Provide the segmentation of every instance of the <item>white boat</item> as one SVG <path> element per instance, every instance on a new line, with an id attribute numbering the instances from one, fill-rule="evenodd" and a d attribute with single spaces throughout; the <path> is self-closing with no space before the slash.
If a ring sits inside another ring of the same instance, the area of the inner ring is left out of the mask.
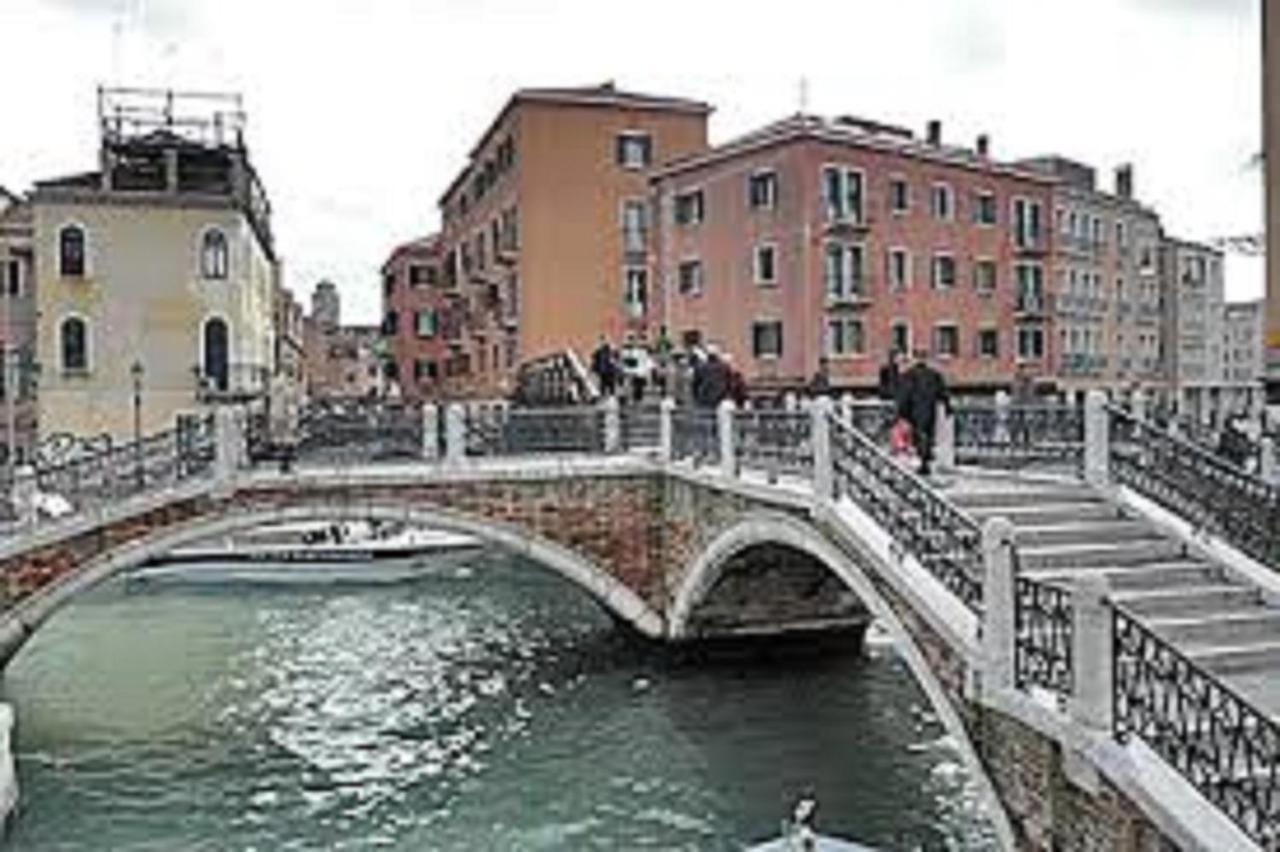
<path id="1" fill-rule="evenodd" d="M 817 806 L 816 800 L 811 796 L 804 796 L 797 802 L 791 819 L 783 821 L 781 834 L 779 838 L 750 846 L 745 852 L 876 852 L 873 848 L 846 840 L 818 834 L 813 827 Z"/>
<path id="2" fill-rule="evenodd" d="M 207 542 L 176 549 L 131 572 L 131 579 L 179 580 L 184 582 L 307 583 L 344 582 L 395 582 L 454 568 L 470 560 L 483 549 L 480 540 L 461 534 L 381 523 L 357 522 L 327 523 L 311 522 L 268 526 L 217 542 Z"/>

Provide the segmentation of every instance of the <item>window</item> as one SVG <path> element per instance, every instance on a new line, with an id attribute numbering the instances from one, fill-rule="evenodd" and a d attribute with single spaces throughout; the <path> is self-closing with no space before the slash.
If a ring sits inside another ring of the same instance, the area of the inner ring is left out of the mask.
<path id="1" fill-rule="evenodd" d="M 1043 269 L 1039 264 L 1031 263 L 1020 263 L 1015 266 L 1018 308 L 1025 311 L 1039 311 L 1044 309 Z"/>
<path id="2" fill-rule="evenodd" d="M 781 356 L 783 349 L 783 331 L 781 321 L 772 320 L 755 322 L 752 326 L 752 353 L 755 358 L 775 358 Z"/>
<path id="3" fill-rule="evenodd" d="M 956 278 L 956 263 L 954 257 L 948 254 L 935 254 L 932 260 L 932 274 L 931 281 L 933 289 L 945 289 L 954 287 Z"/>
<path id="4" fill-rule="evenodd" d="M 864 294 L 863 258 L 863 246 L 856 244 L 828 243 L 825 250 L 824 273 L 825 287 L 828 302 L 844 301 L 854 296 Z"/>
<path id="5" fill-rule="evenodd" d="M 1127 248 L 1126 227 L 1124 221 L 1118 219 L 1115 223 L 1115 235 L 1117 247 L 1121 249 Z"/>
<path id="6" fill-rule="evenodd" d="M 60 330 L 60 341 L 62 368 L 64 372 L 84 372 L 88 370 L 88 333 L 86 321 L 78 317 L 69 317 L 63 320 Z"/>
<path id="7" fill-rule="evenodd" d="M 391 297 L 394 290 L 396 278 L 395 274 L 392 272 L 386 272 L 383 276 L 383 295 L 387 298 Z"/>
<path id="8" fill-rule="evenodd" d="M 3 293 L 9 297 L 20 297 L 22 292 L 22 268 L 19 259 L 13 258 L 5 262 L 4 267 Z"/>
<path id="9" fill-rule="evenodd" d="M 907 320 L 895 320 L 892 324 L 890 329 L 891 337 L 891 346 L 892 350 L 900 354 L 906 354 L 910 353 L 911 341 L 910 326 Z"/>
<path id="10" fill-rule="evenodd" d="M 631 253 L 640 253 L 645 251 L 647 246 L 648 212 L 644 200 L 630 199 L 623 202 L 622 218 L 624 251 Z"/>
<path id="11" fill-rule="evenodd" d="M 675 223 L 679 225 L 691 225 L 701 223 L 705 219 L 704 196 L 701 189 L 676 194 L 674 212 Z"/>
<path id="12" fill-rule="evenodd" d="M 980 358 L 987 359 L 994 359 L 999 357 L 999 334 L 997 329 L 991 328 L 983 328 L 978 331 L 977 344 L 977 353 Z"/>
<path id="13" fill-rule="evenodd" d="M 624 305 L 628 314 L 635 319 L 644 315 L 647 299 L 647 269 L 643 268 L 632 267 L 625 270 L 624 279 Z"/>
<path id="14" fill-rule="evenodd" d="M 394 336 L 398 333 L 399 329 L 398 313 L 394 310 L 388 310 L 384 316 L 380 333 L 384 336 Z"/>
<path id="15" fill-rule="evenodd" d="M 991 192 L 980 192 L 975 194 L 973 202 L 973 219 L 975 223 L 986 225 L 997 225 L 997 207 L 996 196 Z"/>
<path id="16" fill-rule="evenodd" d="M 748 201 L 750 209 L 772 209 L 776 207 L 777 199 L 778 181 L 776 172 L 770 171 L 756 172 L 748 177 Z"/>
<path id="17" fill-rule="evenodd" d="M 438 319 L 436 310 L 426 309 L 428 310 L 420 310 L 415 312 L 415 333 L 417 337 L 428 339 L 436 336 L 438 329 Z"/>
<path id="18" fill-rule="evenodd" d="M 888 253 L 888 275 L 890 287 L 895 290 L 903 290 L 910 287 L 910 256 L 906 248 L 891 248 Z"/>
<path id="19" fill-rule="evenodd" d="M 206 320 L 203 330 L 203 347 L 202 375 L 210 387 L 219 391 L 226 391 L 229 387 L 229 333 L 226 321 L 217 317 Z"/>
<path id="20" fill-rule="evenodd" d="M 414 364 L 414 376 L 415 380 L 421 380 L 425 378 L 431 381 L 436 381 L 438 374 L 438 368 L 437 364 L 434 360 L 426 359 L 415 359 Z"/>
<path id="21" fill-rule="evenodd" d="M 229 255 L 228 243 L 225 233 L 218 229 L 210 229 L 205 231 L 202 237 L 200 263 L 202 277 L 206 279 L 224 279 L 228 277 Z"/>
<path id="22" fill-rule="evenodd" d="M 84 229 L 76 225 L 69 225 L 62 228 L 59 233 L 59 264 L 60 274 L 64 277 L 84 277 L 86 273 L 86 238 Z"/>
<path id="23" fill-rule="evenodd" d="M 703 289 L 703 270 L 701 261 L 695 259 L 681 262 L 678 267 L 678 289 L 681 294 L 690 295 L 696 295 L 701 293 Z"/>
<path id="24" fill-rule="evenodd" d="M 996 290 L 998 282 L 998 268 L 996 262 L 990 259 L 979 259 L 974 261 L 973 270 L 973 282 L 975 291 L 982 295 L 990 295 Z"/>
<path id="25" fill-rule="evenodd" d="M 409 268 L 409 282 L 411 286 L 427 285 L 432 286 L 437 284 L 438 279 L 436 266 L 430 265 L 412 264 Z"/>
<path id="26" fill-rule="evenodd" d="M 889 191 L 891 212 L 896 215 L 906 214 L 909 208 L 909 186 L 905 178 L 893 178 L 890 182 Z"/>
<path id="27" fill-rule="evenodd" d="M 647 167 L 652 162 L 652 139 L 647 133 L 627 132 L 618 135 L 616 143 L 616 153 L 617 163 L 627 169 L 639 169 Z"/>
<path id="28" fill-rule="evenodd" d="M 776 248 L 772 245 L 760 245 L 755 248 L 754 259 L 754 277 L 757 284 L 776 284 Z"/>
<path id="29" fill-rule="evenodd" d="M 1017 330 L 1017 354 L 1020 359 L 1039 359 L 1044 357 L 1044 333 L 1040 327 L 1022 327 Z"/>
<path id="30" fill-rule="evenodd" d="M 1039 245 L 1041 236 L 1041 206 L 1038 202 L 1022 198 L 1015 198 L 1013 202 L 1012 215 L 1013 220 L 1012 224 L 1016 246 L 1020 248 L 1034 248 Z"/>
<path id="31" fill-rule="evenodd" d="M 953 192 L 950 185 L 942 183 L 933 184 L 931 192 L 931 209 L 934 219 L 947 220 L 953 219 L 954 214 L 954 205 Z"/>
<path id="32" fill-rule="evenodd" d="M 959 332 L 957 326 L 950 323 L 935 325 L 933 347 L 936 355 L 940 357 L 956 357 L 959 353 Z"/>
<path id="33" fill-rule="evenodd" d="M 864 174 L 858 170 L 841 168 L 834 166 L 825 166 L 823 170 L 822 182 L 824 207 L 827 219 L 833 221 L 841 221 L 848 220 L 859 223 L 865 222 L 863 204 Z"/>
<path id="34" fill-rule="evenodd" d="M 841 318 L 828 320 L 827 328 L 826 353 L 833 356 L 862 355 L 866 353 L 866 343 L 863 322 L 856 318 Z"/>

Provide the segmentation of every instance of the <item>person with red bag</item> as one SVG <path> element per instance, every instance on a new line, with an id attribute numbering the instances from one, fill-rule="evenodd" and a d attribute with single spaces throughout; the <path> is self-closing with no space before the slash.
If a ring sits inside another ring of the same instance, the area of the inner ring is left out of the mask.
<path id="1" fill-rule="evenodd" d="M 912 440 L 920 460 L 919 473 L 924 476 L 930 476 L 934 448 L 937 411 L 940 404 L 949 414 L 951 410 L 949 395 L 944 376 L 929 364 L 927 350 L 916 350 L 914 365 L 902 376 L 898 404 L 899 417 L 910 424 Z"/>

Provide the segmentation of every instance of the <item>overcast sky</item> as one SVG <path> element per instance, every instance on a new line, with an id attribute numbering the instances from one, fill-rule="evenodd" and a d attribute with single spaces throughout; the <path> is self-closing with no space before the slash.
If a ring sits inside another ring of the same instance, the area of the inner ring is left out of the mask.
<path id="1" fill-rule="evenodd" d="M 392 246 L 438 226 L 436 199 L 464 162 L 466 153 L 514 88 L 524 85 L 582 85 L 614 78 L 621 87 L 704 99 L 714 104 L 713 143 L 795 111 L 804 77 L 811 111 L 888 119 L 921 130 L 929 118 L 941 118 L 948 141 L 967 141 L 988 131 L 997 157 L 1057 152 L 1093 163 L 1108 185 L 1116 162 L 1135 162 L 1137 194 L 1158 208 L 1168 230 L 1192 240 L 1261 229 L 1261 175 L 1248 164 L 1260 147 L 1260 0 L 850 0 L 759 4 L 658 0 L 626 5 L 586 0 L 0 0 L 0 78 L 5 84 L 0 125 L 0 185 L 24 191 L 34 179 L 96 167 L 95 85 L 109 83 L 240 91 L 249 113 L 249 143 L 274 205 L 287 283 L 301 296 L 322 276 L 339 283 L 347 319 L 373 320 L 379 312 L 378 268 Z M 1228 294 L 1240 299 L 1261 294 L 1259 264 L 1229 265 Z"/>

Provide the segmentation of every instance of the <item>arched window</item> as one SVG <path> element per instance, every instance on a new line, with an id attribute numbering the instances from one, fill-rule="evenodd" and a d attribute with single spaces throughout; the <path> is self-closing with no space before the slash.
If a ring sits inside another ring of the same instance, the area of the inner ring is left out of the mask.
<path id="1" fill-rule="evenodd" d="M 82 372 L 88 370 L 88 328 L 85 320 L 78 317 L 68 317 L 61 323 L 60 336 L 62 369 L 66 372 Z"/>
<path id="2" fill-rule="evenodd" d="M 228 277 L 229 259 L 228 241 L 223 231 L 216 229 L 209 229 L 203 235 L 201 245 L 201 275 L 207 279 L 224 279 Z"/>
<path id="3" fill-rule="evenodd" d="M 212 318 L 205 322 L 203 336 L 203 375 L 210 383 L 213 389 L 224 391 L 228 390 L 229 368 L 229 337 L 227 323 L 222 318 Z"/>
<path id="4" fill-rule="evenodd" d="M 64 277 L 83 277 L 85 273 L 85 253 L 86 241 L 84 229 L 77 225 L 66 225 L 59 231 L 59 264 L 60 274 Z"/>

